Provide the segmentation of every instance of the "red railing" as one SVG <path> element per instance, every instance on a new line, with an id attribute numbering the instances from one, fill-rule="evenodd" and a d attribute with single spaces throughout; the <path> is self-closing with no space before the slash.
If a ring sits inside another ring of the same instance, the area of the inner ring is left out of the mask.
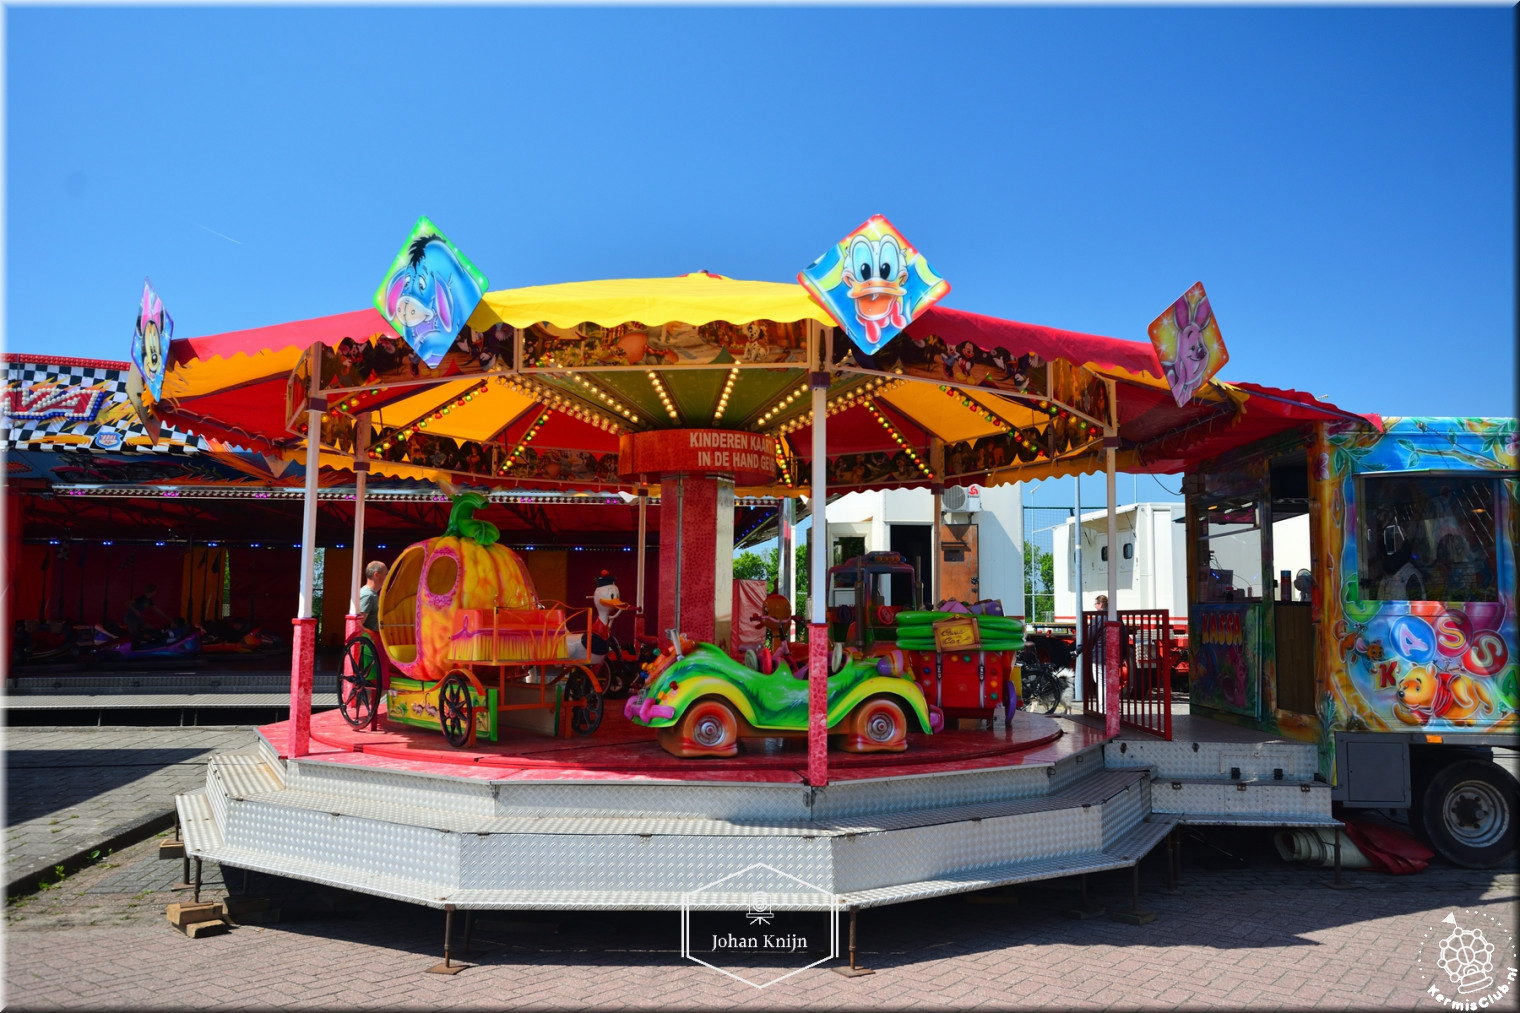
<path id="1" fill-rule="evenodd" d="M 1172 739 L 1171 700 L 1171 660 L 1174 655 L 1169 614 L 1167 610 L 1119 610 L 1118 617 L 1123 629 L 1124 656 L 1121 660 L 1119 713 L 1121 725 L 1155 734 L 1166 740 Z M 1081 661 L 1084 716 L 1106 717 L 1104 627 L 1105 613 L 1084 612 L 1080 617 L 1084 633 Z"/>

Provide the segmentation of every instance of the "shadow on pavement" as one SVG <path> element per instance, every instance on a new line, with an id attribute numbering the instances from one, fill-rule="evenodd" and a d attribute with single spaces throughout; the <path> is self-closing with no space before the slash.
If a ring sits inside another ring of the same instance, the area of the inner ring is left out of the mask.
<path id="1" fill-rule="evenodd" d="M 97 750 L 11 749 L 6 751 L 6 826 L 11 827 L 46 814 L 75 806 L 172 765 L 184 762 L 208 752 L 207 747 L 193 748 L 160 748 Z"/>

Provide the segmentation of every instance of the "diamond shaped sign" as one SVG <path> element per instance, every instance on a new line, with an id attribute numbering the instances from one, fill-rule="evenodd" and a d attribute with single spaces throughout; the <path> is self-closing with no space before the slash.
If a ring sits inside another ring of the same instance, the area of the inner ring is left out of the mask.
<path id="1" fill-rule="evenodd" d="M 161 299 L 151 286 L 151 281 L 145 278 L 144 286 L 131 344 L 131 360 L 155 400 L 160 398 L 174 324 L 164 308 Z"/>
<path id="2" fill-rule="evenodd" d="M 883 216 L 875 215 L 828 250 L 797 277 L 816 302 L 826 310 L 864 353 L 873 354 L 909 325 L 920 314 L 950 291 L 950 284 L 933 272 L 924 258 Z"/>
<path id="3" fill-rule="evenodd" d="M 1148 332 L 1160 366 L 1179 407 L 1185 406 L 1200 388 L 1225 365 L 1229 357 L 1202 283 L 1198 282 L 1149 325 Z"/>
<path id="4" fill-rule="evenodd" d="M 438 366 L 486 291 L 487 280 L 475 267 L 424 215 L 417 222 L 375 294 L 372 302 L 399 336 L 403 338 L 430 369 Z"/>

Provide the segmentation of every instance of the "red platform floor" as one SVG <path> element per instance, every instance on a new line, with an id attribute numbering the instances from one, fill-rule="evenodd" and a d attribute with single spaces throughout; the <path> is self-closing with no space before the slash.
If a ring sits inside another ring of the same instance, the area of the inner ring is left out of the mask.
<path id="1" fill-rule="evenodd" d="M 804 783 L 807 764 L 806 741 L 800 738 L 742 740 L 739 755 L 733 758 L 680 759 L 665 752 L 651 730 L 634 725 L 610 705 L 599 729 L 593 735 L 561 740 L 507 729 L 498 743 L 480 742 L 467 749 L 450 749 L 438 731 L 387 723 L 383 709 L 377 731 L 353 730 L 336 710 L 313 714 L 309 759 L 444 776 L 492 780 L 702 781 Z M 899 777 L 1050 763 L 1105 742 L 1101 730 L 1068 725 L 1066 731 L 1053 719 L 1019 712 L 1008 730 L 998 720 L 992 729 L 956 729 L 933 735 L 909 734 L 909 749 L 902 753 L 857 754 L 832 750 L 828 756 L 831 782 Z M 287 753 L 288 721 L 259 727 L 258 732 L 284 759 Z"/>

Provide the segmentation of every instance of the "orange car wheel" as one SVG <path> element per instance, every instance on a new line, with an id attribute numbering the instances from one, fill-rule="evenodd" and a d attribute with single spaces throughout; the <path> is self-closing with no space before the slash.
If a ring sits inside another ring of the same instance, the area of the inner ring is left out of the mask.
<path id="1" fill-rule="evenodd" d="M 739 725 L 733 709 L 724 701 L 709 696 L 690 705 L 676 726 L 659 731 L 660 742 L 667 751 L 682 757 L 731 757 L 737 754 Z"/>
<path id="2" fill-rule="evenodd" d="M 885 697 L 874 697 L 860 703 L 845 720 L 845 733 L 840 738 L 839 747 L 850 752 L 906 751 L 907 721 L 901 706 L 893 700 Z"/>

